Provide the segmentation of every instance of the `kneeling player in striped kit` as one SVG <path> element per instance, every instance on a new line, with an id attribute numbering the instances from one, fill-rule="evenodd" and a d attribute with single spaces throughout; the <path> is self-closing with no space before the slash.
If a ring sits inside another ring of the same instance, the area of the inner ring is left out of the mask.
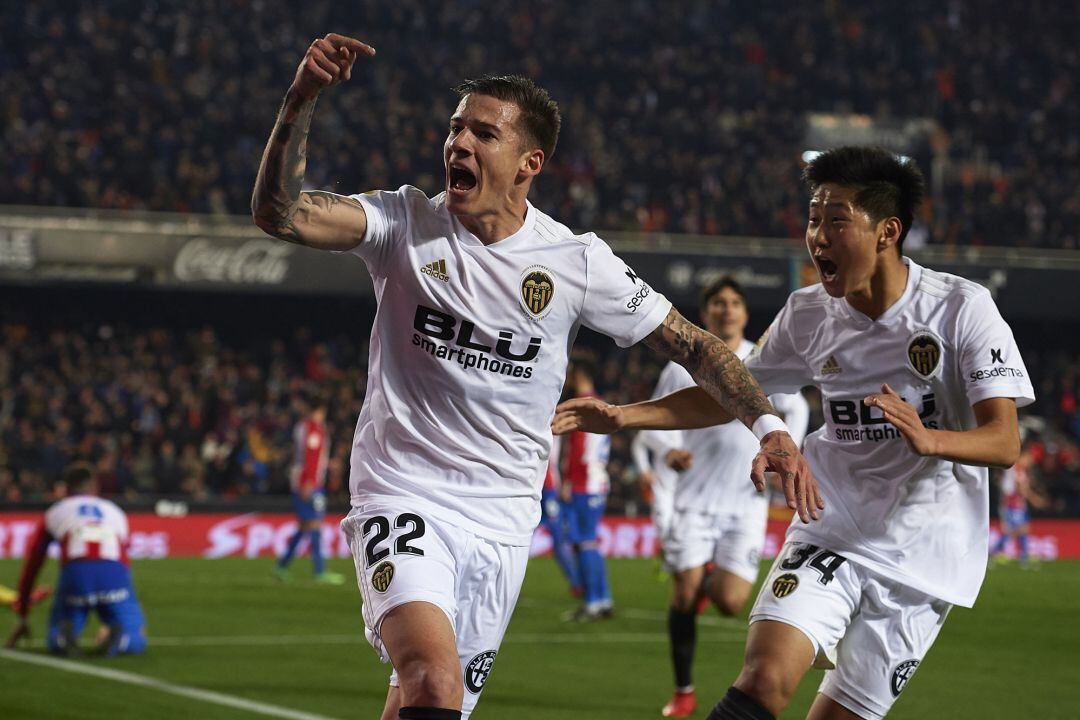
<path id="1" fill-rule="evenodd" d="M 46 639 L 46 648 L 54 654 L 71 655 L 79 652 L 78 640 L 90 612 L 97 612 L 103 631 L 94 652 L 108 656 L 142 653 L 147 645 L 144 616 L 133 587 L 128 556 L 129 530 L 127 517 L 115 503 L 96 496 L 98 489 L 91 467 L 76 463 L 65 472 L 64 482 L 74 494 L 54 504 L 47 510 L 30 543 L 19 581 L 19 600 L 15 608 L 21 618 L 7 643 L 9 648 L 30 634 L 26 616 L 31 604 L 33 584 L 47 556 L 48 548 L 54 540 L 61 548 L 61 567 Z"/>

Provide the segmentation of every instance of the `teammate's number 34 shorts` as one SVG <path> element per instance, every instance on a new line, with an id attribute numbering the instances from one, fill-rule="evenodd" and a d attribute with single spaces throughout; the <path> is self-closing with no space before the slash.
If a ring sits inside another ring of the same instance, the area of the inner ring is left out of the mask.
<path id="1" fill-rule="evenodd" d="M 818 655 L 816 666 L 828 668 L 819 691 L 867 720 L 884 717 L 934 642 L 951 605 L 874 573 L 836 553 L 816 545 L 788 541 L 769 571 L 750 616 L 750 621 L 775 620 L 798 628 L 811 640 Z"/>

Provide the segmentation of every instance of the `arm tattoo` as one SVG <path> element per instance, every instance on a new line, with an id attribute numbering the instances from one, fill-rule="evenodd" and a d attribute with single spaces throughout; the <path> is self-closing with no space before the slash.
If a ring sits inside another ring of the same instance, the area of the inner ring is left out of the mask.
<path id="1" fill-rule="evenodd" d="M 306 146 L 315 104 L 315 99 L 299 100 L 287 96 L 278 115 L 275 126 L 263 155 L 252 198 L 252 212 L 256 222 L 265 232 L 288 242 L 305 244 L 297 226 L 296 217 L 304 202 L 315 202 L 309 197 L 302 197 L 301 191 L 307 160 Z"/>
<path id="2" fill-rule="evenodd" d="M 663 323 L 644 340 L 646 345 L 684 366 L 702 388 L 706 391 L 729 413 L 750 427 L 759 416 L 766 414 L 777 414 L 756 381 L 731 349 L 718 338 L 689 322 L 673 308 Z"/>

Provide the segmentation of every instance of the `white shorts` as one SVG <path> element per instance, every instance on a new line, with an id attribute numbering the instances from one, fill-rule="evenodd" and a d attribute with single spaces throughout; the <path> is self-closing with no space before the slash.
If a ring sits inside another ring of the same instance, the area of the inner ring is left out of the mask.
<path id="1" fill-rule="evenodd" d="M 384 663 L 391 660 L 378 633 L 387 612 L 404 603 L 423 600 L 444 610 L 455 633 L 464 682 L 463 718 L 468 718 L 483 689 L 519 595 L 528 559 L 529 546 L 512 546 L 485 539 L 445 521 L 411 511 L 406 500 L 399 505 L 373 504 L 352 509 L 341 525 L 352 552 L 362 601 L 365 635 Z M 397 672 L 393 672 L 389 684 L 397 686 Z"/>
<path id="2" fill-rule="evenodd" d="M 661 542 L 665 565 L 675 573 L 702 566 L 711 561 L 720 569 L 735 574 L 751 583 L 755 582 L 759 572 L 760 555 L 765 539 L 767 518 L 764 509 L 759 513 L 749 513 L 742 515 L 677 511 L 673 513 Z"/>
<path id="3" fill-rule="evenodd" d="M 782 622 L 801 630 L 813 643 L 817 656 L 814 666 L 827 669 L 819 691 L 866 720 L 883 719 L 935 640 L 952 605 L 873 573 L 833 552 L 809 544 L 788 541 L 769 571 L 750 616 L 750 623 L 765 619 Z"/>
<path id="4" fill-rule="evenodd" d="M 674 511 L 671 498 L 655 495 L 651 506 L 650 513 L 651 519 L 657 531 L 658 537 L 663 538 L 667 533 L 670 526 Z"/>

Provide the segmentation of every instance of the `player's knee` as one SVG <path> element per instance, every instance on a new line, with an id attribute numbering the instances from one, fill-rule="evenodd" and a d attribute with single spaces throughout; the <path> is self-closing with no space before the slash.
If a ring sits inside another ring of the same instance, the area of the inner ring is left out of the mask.
<path id="1" fill-rule="evenodd" d="M 677 575 L 674 583 L 672 599 L 672 606 L 679 612 L 686 613 L 696 609 L 697 604 L 701 588 L 689 578 Z"/>
<path id="2" fill-rule="evenodd" d="M 459 706 L 464 692 L 460 673 L 457 667 L 452 669 L 433 663 L 414 663 L 404 672 L 398 667 L 399 681 L 408 705 L 416 705 L 438 707 L 452 707 Z"/>
<path id="3" fill-rule="evenodd" d="M 734 685 L 738 689 L 775 713 L 787 706 L 798 684 L 798 678 L 793 683 L 776 664 L 765 662 L 757 662 L 748 658 Z"/>
<path id="4" fill-rule="evenodd" d="M 688 613 L 694 611 L 697 605 L 697 594 L 692 591 L 676 588 L 672 598 L 672 606 L 677 612 L 684 613 Z"/>
<path id="5" fill-rule="evenodd" d="M 141 654 L 145 652 L 147 648 L 147 640 L 144 631 L 140 630 L 125 632 L 121 650 L 122 654 Z"/>
<path id="6" fill-rule="evenodd" d="M 748 593 L 739 591 L 734 591 L 727 589 L 717 589 L 712 595 L 712 599 L 715 606 L 722 615 L 731 617 L 740 614 L 743 610 L 749 597 Z"/>

